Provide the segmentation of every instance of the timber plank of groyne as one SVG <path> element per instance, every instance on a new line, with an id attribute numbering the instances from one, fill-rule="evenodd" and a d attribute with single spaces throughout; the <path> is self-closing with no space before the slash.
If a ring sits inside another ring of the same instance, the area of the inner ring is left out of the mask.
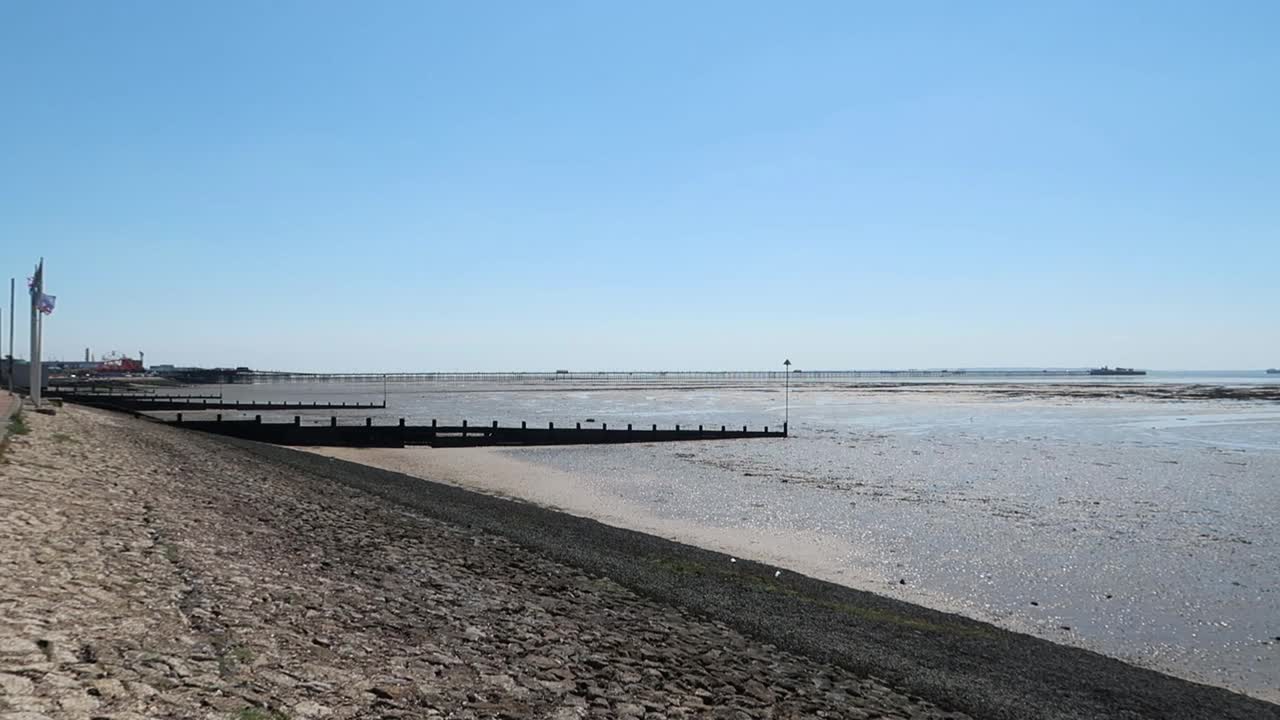
<path id="1" fill-rule="evenodd" d="M 436 447 L 523 446 L 547 445 L 606 444 L 741 439 L 782 438 L 787 436 L 786 430 L 752 430 L 746 427 L 666 428 L 651 427 L 628 429 L 542 427 L 456 426 L 431 425 L 427 426 L 395 425 L 373 425 L 370 418 L 362 425 L 339 425 L 334 417 L 328 425 L 303 425 L 297 417 L 294 423 L 262 423 L 260 417 L 252 420 L 185 420 L 180 417 L 176 420 L 165 423 L 176 427 L 280 445 L 301 446 L 385 447 L 396 448 L 415 445 Z"/>

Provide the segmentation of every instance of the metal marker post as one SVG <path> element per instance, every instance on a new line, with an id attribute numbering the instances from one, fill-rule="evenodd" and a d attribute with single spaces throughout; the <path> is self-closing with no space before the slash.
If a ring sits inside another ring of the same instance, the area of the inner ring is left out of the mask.
<path id="1" fill-rule="evenodd" d="M 785 392 L 784 390 L 785 399 L 784 428 L 784 437 L 787 435 L 789 427 L 789 380 L 791 361 L 787 358 L 784 362 Z"/>

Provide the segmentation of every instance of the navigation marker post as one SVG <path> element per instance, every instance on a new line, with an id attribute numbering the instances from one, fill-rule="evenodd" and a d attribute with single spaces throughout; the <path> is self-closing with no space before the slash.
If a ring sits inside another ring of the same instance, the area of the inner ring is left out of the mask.
<path id="1" fill-rule="evenodd" d="M 791 361 L 787 359 L 784 360 L 785 404 L 785 408 L 783 432 L 784 437 L 788 437 L 789 425 L 789 380 Z"/>

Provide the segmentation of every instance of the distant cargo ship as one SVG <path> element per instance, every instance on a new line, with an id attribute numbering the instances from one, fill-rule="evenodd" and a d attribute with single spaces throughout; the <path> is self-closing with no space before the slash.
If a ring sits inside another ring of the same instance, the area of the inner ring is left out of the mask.
<path id="1" fill-rule="evenodd" d="M 1267 375 L 1268 374 L 1280 374 L 1280 369 L 1275 368 L 1271 368 L 1266 370 Z"/>
<path id="2" fill-rule="evenodd" d="M 1146 375 L 1146 371 L 1129 368 L 1118 367 L 1112 368 L 1105 366 L 1101 368 L 1094 368 L 1089 370 L 1089 374 L 1095 376 L 1141 376 Z"/>

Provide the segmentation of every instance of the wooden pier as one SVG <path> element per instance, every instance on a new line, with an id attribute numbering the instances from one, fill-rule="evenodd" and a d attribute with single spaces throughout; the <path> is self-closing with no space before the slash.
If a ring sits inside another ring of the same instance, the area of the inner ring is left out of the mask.
<path id="1" fill-rule="evenodd" d="M 927 379 L 1002 379 L 1076 377 L 1090 375 L 1089 369 L 981 370 L 953 369 L 907 369 L 903 370 L 814 370 L 708 371 L 478 372 L 368 373 L 314 373 L 255 371 L 241 373 L 235 380 L 240 383 L 419 383 L 448 385 L 561 384 L 615 386 L 666 384 L 728 385 L 762 383 L 780 383 L 789 378 L 790 383 Z"/>
<path id="2" fill-rule="evenodd" d="M 59 396 L 63 401 L 94 407 L 135 412 L 146 412 L 219 410 L 261 411 L 284 410 L 361 410 L 386 409 L 386 402 L 374 403 L 346 402 L 335 403 L 329 402 L 248 401 L 240 402 L 223 400 L 218 396 L 132 396 L 98 394 L 78 395 L 63 394 Z"/>
<path id="3" fill-rule="evenodd" d="M 1012 369 L 951 369 L 849 370 L 661 371 L 601 371 L 459 372 L 321 373 L 254 370 L 245 369 L 203 371 L 199 374 L 175 376 L 175 380 L 189 384 L 346 383 L 419 383 L 444 387 L 474 385 L 512 385 L 608 387 L 657 386 L 700 386 L 713 387 L 781 383 L 787 377 L 792 384 L 854 383 L 921 379 L 1021 379 L 1089 376 L 1088 368 Z"/>
<path id="4" fill-rule="evenodd" d="M 523 421 L 519 427 L 502 427 L 495 421 L 488 425 L 470 425 L 466 421 L 456 426 L 439 425 L 435 420 L 428 426 L 410 426 L 401 418 L 396 425 L 374 425 L 372 417 L 357 425 L 339 425 L 337 417 L 331 417 L 329 424 L 303 425 L 300 416 L 295 416 L 292 423 L 263 423 L 260 415 L 251 420 L 185 420 L 180 413 L 176 420 L 165 423 L 172 426 L 279 445 L 401 448 L 409 446 L 452 447 L 608 444 L 763 438 L 786 438 L 788 434 L 786 424 L 779 430 L 752 430 L 747 427 L 708 426 L 660 428 L 656 425 L 615 427 L 583 428 L 579 422 L 572 427 L 557 427 L 553 422 L 544 427 L 530 427 Z"/>
<path id="5" fill-rule="evenodd" d="M 59 390 L 49 390 L 44 394 L 48 397 L 55 397 L 70 402 L 106 400 L 107 401 L 181 401 L 212 400 L 219 401 L 223 399 L 222 394 L 214 395 L 191 394 L 173 395 L 162 395 L 151 393 L 136 392 L 126 393 L 88 392 Z"/>

